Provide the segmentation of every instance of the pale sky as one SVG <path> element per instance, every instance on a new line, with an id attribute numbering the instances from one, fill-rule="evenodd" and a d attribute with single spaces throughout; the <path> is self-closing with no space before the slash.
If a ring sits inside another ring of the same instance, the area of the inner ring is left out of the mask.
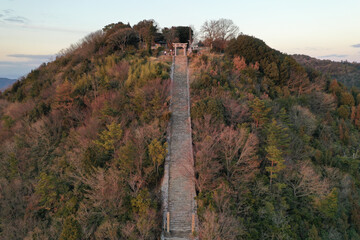
<path id="1" fill-rule="evenodd" d="M 243 33 L 254 36 L 263 40 L 271 47 L 289 54 L 305 54 L 313 57 L 338 61 L 344 60 L 360 62 L 360 0 L 221 0 L 184 0 L 180 1 L 146 0 L 99 0 L 0 0 L 0 77 L 17 78 L 26 74 L 32 69 L 38 67 L 42 62 L 51 60 L 56 53 L 81 39 L 88 34 L 100 29 L 107 24 L 121 21 L 133 25 L 144 19 L 153 19 L 158 23 L 160 28 L 164 27 L 193 25 L 196 30 L 200 30 L 201 26 L 206 20 L 224 18 L 233 20 Z"/>

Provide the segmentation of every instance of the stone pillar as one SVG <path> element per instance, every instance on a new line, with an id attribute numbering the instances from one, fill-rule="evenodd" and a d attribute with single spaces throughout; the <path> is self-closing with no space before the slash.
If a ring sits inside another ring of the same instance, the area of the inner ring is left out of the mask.
<path id="1" fill-rule="evenodd" d="M 175 57 L 177 55 L 176 51 L 177 49 L 176 44 L 174 49 L 175 53 Z"/>
<path id="2" fill-rule="evenodd" d="M 183 49 L 184 47 L 184 56 L 188 55 L 186 53 L 186 48 L 187 50 L 186 45 L 184 45 Z"/>

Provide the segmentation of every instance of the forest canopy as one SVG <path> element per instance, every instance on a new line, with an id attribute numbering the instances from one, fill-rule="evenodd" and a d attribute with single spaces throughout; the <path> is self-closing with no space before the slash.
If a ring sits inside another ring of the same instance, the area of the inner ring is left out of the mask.
<path id="1" fill-rule="evenodd" d="M 159 239 L 162 227 L 160 186 L 164 171 L 164 162 L 168 147 L 167 130 L 170 118 L 171 57 L 162 55 L 165 46 L 154 48 L 155 43 L 164 41 L 169 47 L 173 41 L 185 41 L 195 32 L 189 27 L 177 26 L 160 30 L 156 22 L 152 19 L 141 21 L 133 26 L 121 22 L 108 25 L 58 54 L 54 61 L 41 65 L 0 95 L 0 239 Z M 359 173 L 360 117 L 360 91 L 356 88 L 348 89 L 343 83 L 307 65 L 300 65 L 293 57 L 273 49 L 260 39 L 242 34 L 238 35 L 238 28 L 233 28 L 233 35 L 217 35 L 204 51 L 189 56 L 192 134 L 194 151 L 197 212 L 199 221 L 198 236 L 204 239 L 360 239 L 360 177 Z M 207 22 L 217 27 L 220 21 Z M 222 20 L 232 28 L 233 22 Z"/>

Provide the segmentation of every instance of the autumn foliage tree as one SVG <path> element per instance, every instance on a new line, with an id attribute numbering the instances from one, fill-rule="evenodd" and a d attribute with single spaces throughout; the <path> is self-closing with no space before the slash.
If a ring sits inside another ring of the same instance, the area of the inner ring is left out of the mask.
<path id="1" fill-rule="evenodd" d="M 107 125 L 105 130 L 99 134 L 99 140 L 95 140 L 94 143 L 104 149 L 104 150 L 114 152 L 119 142 L 122 135 L 122 129 L 121 124 L 117 124 L 116 122 L 112 122 L 111 124 Z"/>
<path id="2" fill-rule="evenodd" d="M 237 56 L 235 57 L 234 57 L 233 61 L 235 70 L 238 71 L 244 70 L 247 66 L 245 59 L 245 58 Z"/>
<path id="3" fill-rule="evenodd" d="M 360 104 L 355 107 L 354 105 L 351 109 L 352 109 L 351 115 L 351 119 L 354 123 L 357 128 L 360 128 Z"/>
<path id="4" fill-rule="evenodd" d="M 71 97 L 72 89 L 72 84 L 67 80 L 65 80 L 64 83 L 60 84 L 56 89 L 56 90 L 53 107 L 56 109 L 61 111 L 65 113 L 69 113 L 69 111 L 71 108 L 74 100 L 72 96 Z"/>

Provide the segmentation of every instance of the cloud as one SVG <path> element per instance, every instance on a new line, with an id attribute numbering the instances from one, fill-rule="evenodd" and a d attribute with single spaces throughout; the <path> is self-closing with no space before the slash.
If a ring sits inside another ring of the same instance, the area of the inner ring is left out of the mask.
<path id="1" fill-rule="evenodd" d="M 4 18 L 3 20 L 8 22 L 21 23 L 26 23 L 30 21 L 27 18 L 19 16 L 14 16 L 12 17 Z"/>
<path id="2" fill-rule="evenodd" d="M 294 50 L 298 52 L 310 51 L 314 52 L 319 51 L 331 50 L 329 48 L 319 47 L 304 47 L 300 48 L 296 47 L 298 48 L 293 48 Z"/>
<path id="3" fill-rule="evenodd" d="M 2 13 L 0 13 L 0 22 L 17 23 L 24 24 L 29 22 L 29 19 L 25 18 L 25 17 L 13 14 L 14 12 L 14 10 L 10 9 L 5 9 L 7 10 L 2 10 Z"/>
<path id="4" fill-rule="evenodd" d="M 360 44 L 356 44 L 354 45 L 351 46 L 355 48 L 360 48 Z"/>
<path id="5" fill-rule="evenodd" d="M 14 60 L 6 60 L 0 61 L 0 77 L 17 78 L 18 78 L 27 74 L 33 69 L 35 69 L 39 67 L 42 63 L 51 61 L 51 60 L 55 59 L 55 54 L 10 54 L 6 56 L 9 57 L 14 58 Z"/>
<path id="6" fill-rule="evenodd" d="M 6 9 L 2 11 L 6 14 L 10 14 L 14 12 L 14 10 L 10 9 Z"/>
<path id="7" fill-rule="evenodd" d="M 82 34 L 82 35 L 87 34 L 92 31 L 87 31 L 74 29 L 66 28 L 62 28 L 51 26 L 47 26 L 35 25 L 31 24 L 31 22 L 28 18 L 14 14 L 14 10 L 10 9 L 5 9 L 7 10 L 0 10 L 0 23 L 6 24 L 10 27 L 20 27 L 29 29 L 33 29 L 46 31 L 61 32 L 71 33 Z"/>
<path id="8" fill-rule="evenodd" d="M 21 62 L 15 63 L 17 62 L 12 62 L 0 61 L 0 77 L 4 77 L 14 79 L 16 79 L 27 74 L 32 70 L 35 69 L 40 66 L 40 64 L 36 64 Z"/>
<path id="9" fill-rule="evenodd" d="M 44 61 L 38 61 L 40 60 L 37 61 L 33 60 L 31 61 L 18 61 L 20 62 L 12 61 L 0 61 L 0 66 L 9 66 L 13 67 L 20 66 L 27 66 L 36 67 L 40 66 L 43 62 Z"/>
<path id="10" fill-rule="evenodd" d="M 319 56 L 319 58 L 343 58 L 348 57 L 348 55 L 334 54 L 330 54 L 332 55 Z"/>
<path id="11" fill-rule="evenodd" d="M 23 28 L 34 29 L 47 31 L 62 32 L 72 33 L 81 34 L 88 34 L 92 31 L 77 30 L 75 29 L 59 28 L 60 27 L 45 26 L 27 25 L 24 25 Z"/>
<path id="12" fill-rule="evenodd" d="M 42 62 L 26 61 L 19 62 L 7 61 L 0 61 L 0 77 L 5 77 L 9 78 L 16 79 L 27 74 L 32 70 L 35 69 L 40 66 Z"/>
<path id="13" fill-rule="evenodd" d="M 48 60 L 54 57 L 56 55 L 44 55 L 28 54 L 10 54 L 6 56 L 9 56 L 7 57 L 20 58 L 24 58 L 32 60 Z"/>
<path id="14" fill-rule="evenodd" d="M 16 61 L 0 61 L 0 77 L 14 78 L 15 79 L 28 74 L 31 70 L 38 68 L 41 64 L 45 62 L 49 62 L 50 58 L 55 55 L 38 55 L 18 54 L 12 54 L 7 56 L 17 58 Z"/>
<path id="15" fill-rule="evenodd" d="M 16 63 L 12 61 L 0 61 L 0 66 L 14 65 L 12 64 Z"/>

